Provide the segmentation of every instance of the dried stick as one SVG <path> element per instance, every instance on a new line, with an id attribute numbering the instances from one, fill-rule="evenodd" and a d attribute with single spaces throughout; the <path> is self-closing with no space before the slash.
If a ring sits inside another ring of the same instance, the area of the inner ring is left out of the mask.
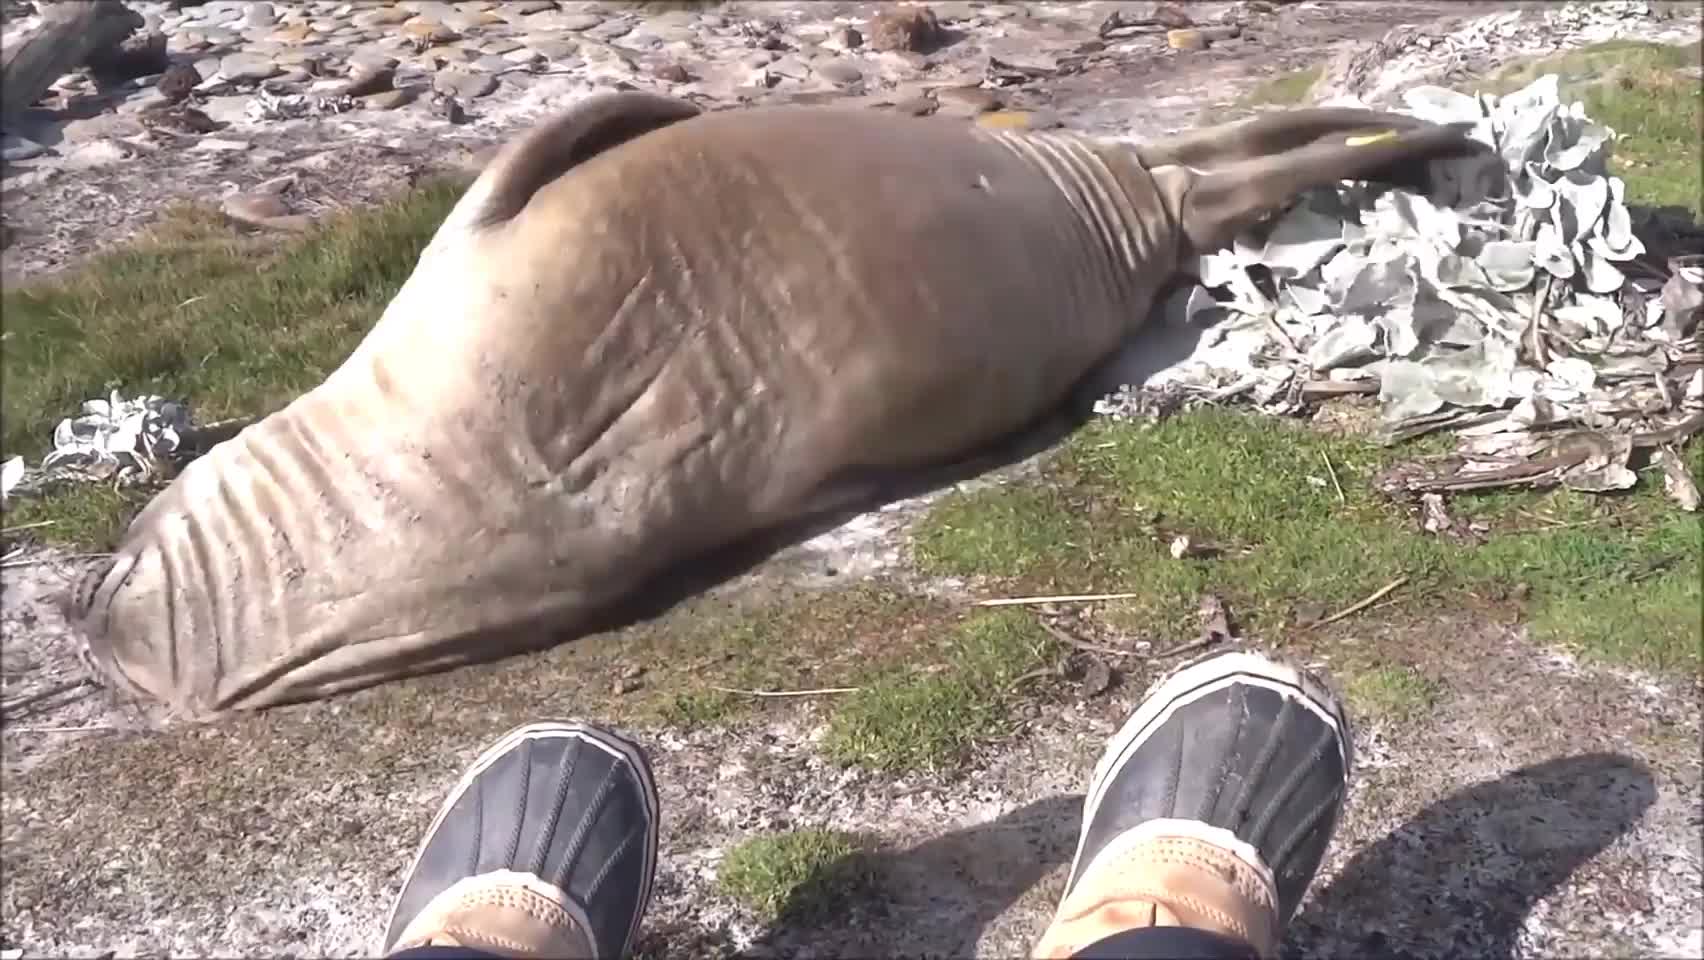
<path id="1" fill-rule="evenodd" d="M 8 701 L 0 702 L 0 714 L 13 712 L 41 701 L 79 688 L 90 683 L 87 678 L 59 683 L 43 690 L 30 694 L 23 695 Z"/>
<path id="2" fill-rule="evenodd" d="M 711 685 L 710 689 L 720 692 L 737 695 L 765 698 L 789 698 L 854 693 L 862 688 L 856 687 L 838 687 L 795 690 L 772 691 L 731 688 Z"/>
<path id="3" fill-rule="evenodd" d="M 1142 596 L 1138 593 L 1105 593 L 1095 594 L 1040 596 L 989 599 L 978 601 L 974 605 L 981 607 L 994 607 L 1014 605 L 1038 605 L 1057 602 L 1088 602 L 1130 599 Z"/>
<path id="4" fill-rule="evenodd" d="M 1360 601 L 1330 616 L 1311 624 L 1307 629 L 1313 629 L 1339 621 L 1355 614 L 1371 606 L 1390 593 L 1407 583 L 1409 578 L 1405 575 L 1392 581 Z"/>

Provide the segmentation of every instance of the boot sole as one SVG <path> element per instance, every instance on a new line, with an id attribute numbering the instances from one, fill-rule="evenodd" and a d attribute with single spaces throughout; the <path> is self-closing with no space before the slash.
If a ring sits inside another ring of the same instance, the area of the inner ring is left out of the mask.
<path id="1" fill-rule="evenodd" d="M 641 893 L 634 921 L 626 941 L 631 950 L 648 906 L 653 887 L 659 835 L 660 801 L 648 759 L 636 743 L 606 730 L 584 724 L 562 721 L 542 721 L 516 726 L 480 754 L 443 801 L 403 875 L 405 886 L 442 822 L 465 792 L 483 772 L 526 740 L 574 738 L 629 763 L 641 785 L 649 826 L 646 835 L 644 869 L 645 885 Z M 394 902 L 384 928 L 388 932 L 394 927 L 398 903 Z"/>
<path id="2" fill-rule="evenodd" d="M 1110 741 L 1094 770 L 1084 808 L 1083 825 L 1068 877 L 1075 877 L 1080 867 L 1088 824 L 1092 822 L 1109 784 L 1110 774 L 1180 707 L 1236 682 L 1261 686 L 1296 700 L 1338 731 L 1340 753 L 1346 778 L 1352 774 L 1353 730 L 1339 699 L 1323 680 L 1303 668 L 1283 660 L 1249 650 L 1232 650 L 1207 654 L 1178 667 L 1151 688 L 1141 704 Z M 1068 880 L 1061 902 L 1072 886 Z"/>

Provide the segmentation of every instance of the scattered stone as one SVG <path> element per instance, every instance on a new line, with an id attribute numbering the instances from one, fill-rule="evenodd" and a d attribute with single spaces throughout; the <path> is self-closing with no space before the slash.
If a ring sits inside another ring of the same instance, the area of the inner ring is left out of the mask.
<path id="1" fill-rule="evenodd" d="M 250 96 L 233 95 L 208 98 L 202 107 L 215 122 L 224 124 L 245 121 L 248 104 L 253 100 Z"/>
<path id="2" fill-rule="evenodd" d="M 553 11 L 557 9 L 555 0 L 510 0 L 502 6 L 505 9 L 524 16 L 545 11 Z"/>
<path id="3" fill-rule="evenodd" d="M 528 17 L 527 26 L 539 27 L 577 32 L 583 32 L 599 26 L 605 21 L 603 17 L 588 13 L 573 13 L 551 18 L 539 17 Z"/>
<path id="4" fill-rule="evenodd" d="M 107 165 L 125 160 L 134 155 L 135 150 L 128 145 L 114 139 L 98 139 L 82 145 L 65 157 L 63 165 L 69 168 L 87 168 Z"/>
<path id="5" fill-rule="evenodd" d="M 484 26 L 508 23 L 505 19 L 497 14 L 487 11 L 452 11 L 443 16 L 443 22 L 447 27 L 463 33 Z"/>
<path id="6" fill-rule="evenodd" d="M 186 63 L 175 63 L 168 67 L 155 83 L 155 89 L 169 102 L 174 103 L 185 99 L 195 87 L 201 83 L 203 78 L 195 67 Z"/>
<path id="7" fill-rule="evenodd" d="M 940 88 L 934 91 L 934 99 L 939 105 L 941 109 L 952 115 L 971 116 L 999 109 L 1003 106 L 1003 100 L 996 91 L 974 86 Z"/>
<path id="8" fill-rule="evenodd" d="M 1171 29 L 1181 29 L 1195 26 L 1195 21 L 1176 3 L 1163 2 L 1156 5 L 1151 17 L 1156 24 Z"/>
<path id="9" fill-rule="evenodd" d="M 203 111 L 184 105 L 173 106 L 166 104 L 157 109 L 146 113 L 141 118 L 143 123 L 151 128 L 164 129 L 175 133 L 194 134 L 207 134 L 217 129 L 217 124 Z"/>
<path id="10" fill-rule="evenodd" d="M 796 57 L 788 55 L 776 59 L 765 68 L 769 74 L 778 77 L 799 80 L 805 79 L 810 74 L 810 68 Z"/>
<path id="11" fill-rule="evenodd" d="M 525 49 L 550 62 L 562 61 L 575 56 L 579 49 L 579 45 L 573 41 L 568 40 L 528 37 L 525 41 Z"/>
<path id="12" fill-rule="evenodd" d="M 814 69 L 816 74 L 821 78 L 837 85 L 846 86 L 861 82 L 864 73 L 857 67 L 843 61 L 827 61 L 815 65 Z"/>
<path id="13" fill-rule="evenodd" d="M 1195 51 L 1208 49 L 1209 42 L 1206 36 L 1198 29 L 1175 29 L 1167 32 L 1166 36 L 1168 47 L 1178 50 Z"/>
<path id="14" fill-rule="evenodd" d="M 277 15 L 271 3 L 265 2 L 257 2 L 249 5 L 244 16 L 244 20 L 247 25 L 254 28 L 264 28 L 272 25 L 278 20 Z"/>
<path id="15" fill-rule="evenodd" d="M 233 153 L 247 151 L 253 146 L 247 141 L 208 137 L 199 141 L 190 149 L 199 152 Z"/>
<path id="16" fill-rule="evenodd" d="M 276 62 L 269 58 L 249 53 L 234 53 L 225 56 L 220 61 L 219 72 L 226 80 L 238 83 L 263 81 L 278 75 L 282 70 Z"/>
<path id="17" fill-rule="evenodd" d="M 447 43 L 460 39 L 460 34 L 440 22 L 416 18 L 403 25 L 403 33 L 408 37 L 433 43 Z"/>
<path id="18" fill-rule="evenodd" d="M 365 49 L 357 51 L 350 56 L 348 61 L 351 72 L 358 70 L 372 72 L 383 70 L 393 70 L 398 66 L 399 62 L 397 58 L 372 49 Z"/>
<path id="19" fill-rule="evenodd" d="M 369 9 L 355 15 L 351 21 L 354 26 L 365 29 L 397 25 L 405 22 L 412 18 L 413 14 L 405 10 L 394 7 L 387 7 L 375 9 Z"/>
<path id="20" fill-rule="evenodd" d="M 314 36 L 315 32 L 311 25 L 303 23 L 286 26 L 274 31 L 268 35 L 271 41 L 282 43 L 302 43 Z"/>
<path id="21" fill-rule="evenodd" d="M 692 78 L 686 68 L 677 63 L 670 62 L 659 65 L 653 69 L 653 75 L 662 80 L 672 83 L 686 83 L 691 82 Z"/>
<path id="22" fill-rule="evenodd" d="M 939 109 L 940 105 L 937 101 L 925 96 L 909 97 L 891 105 L 896 112 L 919 117 L 932 115 Z"/>
<path id="23" fill-rule="evenodd" d="M 455 97 L 443 95 L 440 93 L 435 96 L 433 106 L 435 113 L 449 121 L 453 125 L 459 125 L 467 122 L 468 118 L 464 109 Z"/>
<path id="24" fill-rule="evenodd" d="M 148 89 L 120 103 L 116 112 L 125 115 L 132 115 L 150 111 L 156 111 L 170 106 L 170 102 L 156 89 Z"/>
<path id="25" fill-rule="evenodd" d="M 311 223 L 307 217 L 291 214 L 288 206 L 274 193 L 251 192 L 235 194 L 225 198 L 221 205 L 221 212 L 232 220 L 245 225 L 263 228 L 296 232 L 306 229 Z"/>
<path id="26" fill-rule="evenodd" d="M 104 138 L 130 137 L 142 134 L 143 128 L 138 120 L 118 114 L 102 114 L 91 117 L 76 119 L 65 123 L 60 129 L 60 136 L 66 144 L 81 144 Z"/>
<path id="27" fill-rule="evenodd" d="M 908 8 L 883 10 L 870 19 L 865 34 L 871 47 L 879 51 L 908 51 L 926 53 L 939 46 L 944 38 L 934 11 L 928 5 Z"/>
<path id="28" fill-rule="evenodd" d="M 348 81 L 337 88 L 336 95 L 362 97 L 392 89 L 394 78 L 394 68 L 384 68 L 376 70 L 357 69 L 351 71 Z"/>
<path id="29" fill-rule="evenodd" d="M 468 64 L 477 60 L 481 55 L 471 48 L 459 47 L 441 47 L 433 52 L 432 61 L 440 68 L 453 64 Z"/>
<path id="30" fill-rule="evenodd" d="M 843 25 L 838 27 L 831 32 L 828 44 L 840 48 L 849 50 L 856 49 L 862 46 L 864 41 L 863 35 L 855 28 L 849 25 Z"/>
<path id="31" fill-rule="evenodd" d="M 625 20 L 606 20 L 598 25 L 590 28 L 585 31 L 588 36 L 607 41 L 624 37 L 633 31 L 634 24 Z"/>
<path id="32" fill-rule="evenodd" d="M 363 96 L 363 102 L 368 108 L 380 110 L 391 110 L 399 108 L 413 102 L 418 96 L 419 88 L 413 87 L 403 87 Z"/>
<path id="33" fill-rule="evenodd" d="M 137 78 L 160 74 L 170 65 L 167 36 L 161 32 L 155 32 L 133 34 L 115 46 L 92 52 L 84 61 L 91 74 L 100 85 L 110 85 Z"/>
<path id="34" fill-rule="evenodd" d="M 498 79 L 491 74 L 471 72 L 453 68 L 446 68 L 438 72 L 433 79 L 433 89 L 440 94 L 449 97 L 470 100 L 485 96 L 497 89 Z"/>
<path id="35" fill-rule="evenodd" d="M 236 219 L 251 223 L 288 215 L 292 212 L 287 204 L 278 196 L 279 190 L 257 190 L 246 194 L 240 193 L 226 197 L 221 206 L 222 211 Z"/>
<path id="36" fill-rule="evenodd" d="M 47 152 L 47 148 L 41 144 L 23 137 L 8 134 L 0 136 L 0 160 L 7 162 L 14 162 L 28 160 L 42 155 Z"/>

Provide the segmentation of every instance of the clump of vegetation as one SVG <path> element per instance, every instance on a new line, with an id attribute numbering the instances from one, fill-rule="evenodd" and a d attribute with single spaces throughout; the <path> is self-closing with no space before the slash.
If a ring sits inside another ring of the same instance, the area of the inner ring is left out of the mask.
<path id="1" fill-rule="evenodd" d="M 977 615 L 951 633 L 937 661 L 923 666 L 915 655 L 902 665 L 883 667 L 834 711 L 824 743 L 826 754 L 838 762 L 886 772 L 941 771 L 963 761 L 977 743 L 1007 731 L 1016 680 L 1050 659 L 1055 645 L 1030 616 L 1018 611 Z"/>
<path id="2" fill-rule="evenodd" d="M 1514 492 L 1459 498 L 1453 507 L 1463 519 L 1488 524 L 1489 541 L 1477 546 L 1425 534 L 1406 510 L 1375 493 L 1371 479 L 1381 468 L 1415 450 L 1388 450 L 1356 437 L 1327 434 L 1304 425 L 1214 408 L 1183 413 L 1144 431 L 1104 421 L 1089 424 L 1065 445 L 1040 482 L 951 494 L 922 522 L 915 541 L 918 563 L 931 574 L 988 578 L 1009 590 L 1038 593 L 1135 592 L 1137 598 L 1106 605 L 1105 616 L 1130 630 L 1175 637 L 1189 632 L 1201 593 L 1221 593 L 1256 634 L 1274 637 L 1293 625 L 1302 606 L 1342 608 L 1402 577 L 1405 585 L 1389 602 L 1408 614 L 1457 608 L 1480 597 L 1525 593 L 1537 637 L 1658 670 L 1698 664 L 1701 546 L 1697 518 L 1672 508 L 1651 470 L 1636 491 L 1614 498 L 1568 492 Z M 1176 560 L 1168 546 L 1179 533 L 1216 548 L 1214 555 Z M 1704 475 L 1704 447 L 1694 443 L 1687 453 L 1692 471 Z"/>
<path id="3" fill-rule="evenodd" d="M 466 185 L 461 179 L 431 182 L 385 205 L 338 216 L 305 236 L 284 242 L 241 234 L 216 214 L 194 206 L 171 210 L 148 238 L 104 254 L 54 277 L 0 290 L 0 310 L 5 317 L 5 349 L 0 361 L 0 454 L 37 459 L 47 451 L 55 424 L 78 411 L 85 400 L 118 390 L 128 397 L 151 393 L 189 403 L 199 423 L 270 413 L 316 385 L 352 351 L 414 268 L 419 254 Z M 7 508 L 8 525 L 54 519 L 38 531 L 41 540 L 103 550 L 127 522 L 139 498 L 79 484 Z"/>
<path id="4" fill-rule="evenodd" d="M 1355 716 L 1364 715 L 1401 723 L 1421 719 L 1431 711 L 1443 694 L 1442 685 L 1413 667 L 1397 664 L 1384 664 L 1366 669 L 1350 670 L 1345 690 Z"/>
<path id="5" fill-rule="evenodd" d="M 1704 141 L 1704 100 L 1697 75 L 1682 71 L 1704 64 L 1700 43 L 1677 45 L 1625 40 L 1590 45 L 1574 51 L 1512 65 L 1497 73 L 1484 88 L 1494 93 L 1516 90 L 1547 74 L 1557 74 L 1564 98 L 1582 101 L 1588 117 L 1615 130 L 1619 137 L 1611 158 L 1611 170 L 1626 181 L 1629 202 L 1655 207 L 1672 206 L 1689 209 L 1696 216 L 1704 215 L 1704 167 L 1700 161 L 1700 143 Z"/>
<path id="6" fill-rule="evenodd" d="M 848 899 L 869 894 L 875 887 L 875 874 L 867 841 L 851 833 L 820 829 L 807 829 L 761 835 L 743 841 L 728 851 L 718 870 L 718 883 L 722 891 L 753 910 L 765 923 L 781 919 L 806 920 L 841 908 Z"/>
<path id="7" fill-rule="evenodd" d="M 1324 68 L 1317 66 L 1281 73 L 1263 82 L 1238 100 L 1238 105 L 1245 107 L 1272 106 L 1298 106 L 1307 101 L 1312 90 L 1322 77 Z"/>

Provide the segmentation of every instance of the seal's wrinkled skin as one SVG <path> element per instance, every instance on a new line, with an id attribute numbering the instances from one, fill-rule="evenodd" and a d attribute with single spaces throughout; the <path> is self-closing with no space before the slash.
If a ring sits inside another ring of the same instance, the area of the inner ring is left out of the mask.
<path id="1" fill-rule="evenodd" d="M 373 330 L 323 384 L 195 461 L 135 519 L 115 557 L 72 601 L 95 668 L 114 685 L 195 718 L 304 699 L 513 652 L 543 634 L 567 637 L 661 569 L 847 499 L 859 474 L 951 464 L 1041 418 L 1145 320 L 1156 294 L 1184 263 L 1309 188 L 1343 179 L 1413 180 L 1431 159 L 1470 149 L 1462 131 L 1368 111 L 1304 110 L 1142 146 L 1057 134 L 1003 133 L 861 109 L 790 107 L 700 113 L 688 104 L 643 93 L 595 97 L 505 147 L 450 214 Z"/>

